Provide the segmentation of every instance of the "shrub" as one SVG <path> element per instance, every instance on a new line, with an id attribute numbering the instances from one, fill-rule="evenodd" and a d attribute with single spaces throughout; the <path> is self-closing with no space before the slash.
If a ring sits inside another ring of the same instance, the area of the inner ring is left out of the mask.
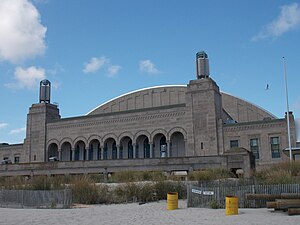
<path id="1" fill-rule="evenodd" d="M 300 162 L 284 162 L 286 163 L 281 163 L 275 164 L 263 170 L 256 172 L 254 176 L 259 183 L 270 184 L 280 184 L 295 183 L 299 182 L 300 170 Z"/>
<path id="2" fill-rule="evenodd" d="M 209 181 L 219 179 L 223 179 L 233 177 L 230 171 L 222 169 L 208 169 L 206 170 L 194 171 L 188 174 L 188 180 L 195 181 Z"/>
<path id="3" fill-rule="evenodd" d="M 153 184 L 148 183 L 144 183 L 144 185 L 143 183 L 139 189 L 138 194 L 137 198 L 138 196 L 138 201 L 145 202 L 154 201 L 153 196 L 155 192 L 153 185 Z"/>
<path id="4" fill-rule="evenodd" d="M 73 200 L 74 203 L 91 204 L 97 203 L 98 201 L 99 194 L 98 193 L 98 189 L 97 187 L 88 176 L 77 176 L 71 183 L 71 185 Z"/>
<path id="5" fill-rule="evenodd" d="M 186 198 L 186 189 L 185 185 L 181 182 L 167 181 L 158 181 L 160 182 L 156 182 L 154 186 L 157 197 L 157 199 L 167 199 L 167 193 L 170 192 L 177 192 L 178 194 L 178 198 L 183 199 L 181 198 Z"/>
<path id="6" fill-rule="evenodd" d="M 34 176 L 29 182 L 29 189 L 36 190 L 51 190 L 51 184 L 50 177 L 44 176 Z"/>

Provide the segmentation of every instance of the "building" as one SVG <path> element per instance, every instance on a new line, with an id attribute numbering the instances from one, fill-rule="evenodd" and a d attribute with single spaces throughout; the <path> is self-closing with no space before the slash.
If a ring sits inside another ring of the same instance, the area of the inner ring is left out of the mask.
<path id="1" fill-rule="evenodd" d="M 18 174 L 20 170 L 29 171 L 29 165 L 33 166 L 30 171 L 37 169 L 36 165 L 45 164 L 49 161 L 58 160 L 53 169 L 52 173 L 72 173 L 72 168 L 78 172 L 126 169 L 151 170 L 161 169 L 180 170 L 189 170 L 213 167 L 224 167 L 232 169 L 243 168 L 253 168 L 251 156 L 254 155 L 257 167 L 289 159 L 282 151 L 288 147 L 286 118 L 277 118 L 265 110 L 251 103 L 229 94 L 221 92 L 215 81 L 210 77 L 208 55 L 204 52 L 197 52 L 196 57 L 196 79 L 191 81 L 186 85 L 172 85 L 147 88 L 128 93 L 104 103 L 83 116 L 67 118 L 61 118 L 58 107 L 50 102 L 51 83 L 47 80 L 41 81 L 40 88 L 40 101 L 30 107 L 27 117 L 26 137 L 23 144 L 11 145 L 2 144 L 0 148 L 0 159 L 9 159 L 15 163 L 6 168 L 5 174 Z M 296 132 L 293 114 L 289 112 L 290 121 L 292 146 L 296 147 Z M 21 165 L 26 162 L 27 168 Z M 7 171 L 15 171 L 15 173 L 9 173 Z"/>

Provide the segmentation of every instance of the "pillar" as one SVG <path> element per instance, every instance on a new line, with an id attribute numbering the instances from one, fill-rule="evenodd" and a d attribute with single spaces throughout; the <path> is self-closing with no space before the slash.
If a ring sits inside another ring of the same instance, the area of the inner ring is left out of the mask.
<path id="1" fill-rule="evenodd" d="M 86 151 L 86 155 L 85 159 L 88 160 L 89 160 L 89 148 L 87 148 Z"/>
<path id="2" fill-rule="evenodd" d="M 170 140 L 167 140 L 167 157 L 170 157 Z"/>
<path id="3" fill-rule="evenodd" d="M 120 145 L 115 146 L 117 147 L 117 159 L 120 159 Z"/>
<path id="4" fill-rule="evenodd" d="M 72 161 L 75 161 L 75 149 L 73 148 L 71 149 Z"/>
<path id="5" fill-rule="evenodd" d="M 136 145 L 137 144 L 133 143 L 133 158 L 136 158 Z"/>
<path id="6" fill-rule="evenodd" d="M 100 149 L 102 150 L 101 153 L 101 159 L 104 160 L 104 146 L 101 146 Z"/>
<path id="7" fill-rule="evenodd" d="M 151 142 L 149 142 L 150 150 L 150 158 L 153 158 L 153 143 Z"/>
<path id="8" fill-rule="evenodd" d="M 61 153 L 61 149 L 58 149 L 58 160 L 61 161 L 61 157 L 62 157 Z"/>

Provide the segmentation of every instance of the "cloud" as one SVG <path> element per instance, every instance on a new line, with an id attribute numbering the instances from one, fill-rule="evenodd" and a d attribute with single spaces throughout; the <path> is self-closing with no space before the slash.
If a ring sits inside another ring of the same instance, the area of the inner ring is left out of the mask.
<path id="1" fill-rule="evenodd" d="M 108 77 L 112 77 L 116 75 L 119 71 L 121 68 L 121 66 L 117 65 L 112 65 L 108 67 L 107 70 Z"/>
<path id="2" fill-rule="evenodd" d="M 85 63 L 85 68 L 83 70 L 84 73 L 94 73 L 98 71 L 102 67 L 106 64 L 109 63 L 109 59 L 107 59 L 107 58 L 103 56 L 103 57 L 98 58 L 94 57 L 92 57 L 88 63 Z"/>
<path id="3" fill-rule="evenodd" d="M 0 123 L 0 129 L 7 127 L 9 125 L 6 123 Z"/>
<path id="4" fill-rule="evenodd" d="M 32 89 L 38 86 L 38 85 L 41 80 L 45 79 L 45 70 L 42 68 L 37 68 L 33 66 L 31 66 L 31 67 L 23 69 L 24 68 L 18 67 L 16 68 L 14 74 L 14 78 L 16 81 L 16 83 L 10 83 L 5 85 L 6 87 L 11 88 L 23 88 Z"/>
<path id="5" fill-rule="evenodd" d="M 92 57 L 88 63 L 85 63 L 85 67 L 83 70 L 84 73 L 95 73 L 101 69 L 104 69 L 107 76 L 109 77 L 113 77 L 118 73 L 121 68 L 121 66 L 117 65 L 111 65 L 110 60 L 110 59 L 104 56 L 100 57 Z"/>
<path id="6" fill-rule="evenodd" d="M 160 73 L 160 72 L 150 60 L 142 60 L 141 62 L 140 60 L 139 67 L 141 72 L 145 72 L 151 74 L 155 74 Z"/>
<path id="7" fill-rule="evenodd" d="M 42 25 L 39 12 L 31 2 L 27 0 L 0 0 L 0 60 L 4 60 L 13 63 L 17 63 L 44 53 L 46 48 L 45 41 L 45 36 L 47 28 Z"/>
<path id="8" fill-rule="evenodd" d="M 24 126 L 23 128 L 19 128 L 11 130 L 9 133 L 10 135 L 14 135 L 22 133 L 26 131 L 26 129 Z"/>
<path id="9" fill-rule="evenodd" d="M 294 101 L 291 108 L 297 113 L 300 113 L 300 98 L 298 97 L 295 101 L 295 103 Z"/>
<path id="10" fill-rule="evenodd" d="M 252 41 L 256 41 L 267 38 L 271 37 L 275 38 L 280 36 L 287 32 L 295 29 L 299 27 L 300 23 L 300 8 L 298 3 L 292 3 L 288 5 L 284 5 L 280 7 L 280 15 L 274 20 L 269 24 L 260 32 L 251 39 Z"/>

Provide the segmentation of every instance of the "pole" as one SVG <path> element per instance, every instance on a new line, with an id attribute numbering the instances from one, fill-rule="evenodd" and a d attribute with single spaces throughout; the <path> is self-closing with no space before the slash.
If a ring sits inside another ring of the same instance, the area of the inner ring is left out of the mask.
<path id="1" fill-rule="evenodd" d="M 284 74 L 285 88 L 286 101 L 286 105 L 287 115 L 286 114 L 287 120 L 288 137 L 289 153 L 291 163 L 293 160 L 292 153 L 291 142 L 290 129 L 289 112 L 288 94 L 287 80 L 286 75 L 286 68 L 285 57 L 283 57 Z"/>

